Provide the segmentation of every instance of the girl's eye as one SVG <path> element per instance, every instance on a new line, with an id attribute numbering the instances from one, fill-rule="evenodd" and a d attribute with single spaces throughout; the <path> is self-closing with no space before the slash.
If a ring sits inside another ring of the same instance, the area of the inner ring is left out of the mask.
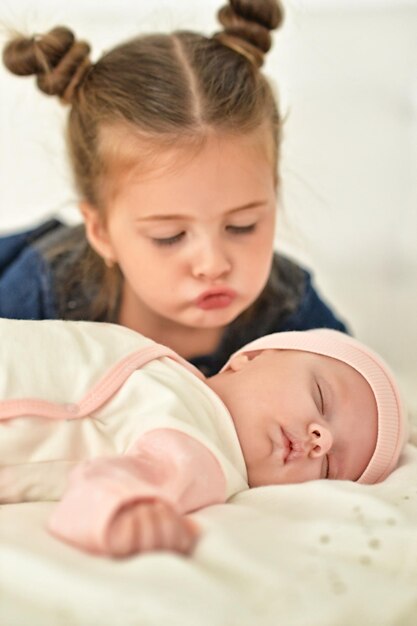
<path id="1" fill-rule="evenodd" d="M 184 231 L 172 236 L 164 238 L 152 238 L 152 240 L 156 245 L 161 246 L 168 246 L 173 245 L 177 243 L 182 240 L 185 235 Z"/>
<path id="2" fill-rule="evenodd" d="M 254 232 L 256 227 L 256 223 L 253 224 L 245 225 L 244 226 L 230 225 L 226 227 L 227 231 L 233 234 L 246 234 Z"/>

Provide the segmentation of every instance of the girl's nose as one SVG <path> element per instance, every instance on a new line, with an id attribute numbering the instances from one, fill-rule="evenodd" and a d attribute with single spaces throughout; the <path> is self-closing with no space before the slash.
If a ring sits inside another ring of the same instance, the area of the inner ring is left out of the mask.
<path id="1" fill-rule="evenodd" d="M 231 263 L 226 253 L 222 248 L 222 247 L 214 242 L 205 242 L 204 244 L 196 246 L 194 250 L 193 267 L 193 273 L 194 277 L 212 280 L 212 281 L 220 278 L 228 274 L 231 268 Z"/>
<path id="2" fill-rule="evenodd" d="M 326 426 L 315 423 L 313 423 L 308 426 L 309 444 L 310 448 L 309 455 L 314 458 L 320 457 L 326 454 L 331 448 L 333 444 L 333 438 L 330 432 Z"/>

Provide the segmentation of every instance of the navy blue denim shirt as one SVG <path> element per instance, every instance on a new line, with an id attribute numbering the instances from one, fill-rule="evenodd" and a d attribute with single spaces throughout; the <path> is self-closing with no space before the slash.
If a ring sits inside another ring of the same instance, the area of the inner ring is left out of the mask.
<path id="1" fill-rule="evenodd" d="M 294 262 L 283 256 L 276 254 L 270 276 L 268 292 L 260 296 L 250 315 L 244 313 L 226 328 L 220 344 L 214 353 L 196 357 L 190 360 L 207 376 L 215 374 L 224 364 L 232 353 L 253 339 L 269 333 L 293 330 L 305 330 L 323 327 L 335 329 L 347 332 L 345 324 L 337 318 L 330 308 L 320 297 L 314 288 L 310 274 Z M 79 317 L 67 316 L 57 307 L 57 271 L 43 253 L 49 238 L 66 237 L 68 233 L 74 238 L 74 229 L 78 228 L 81 237 L 85 238 L 83 228 L 66 226 L 53 218 L 34 229 L 0 238 L 0 317 L 18 319 L 56 319 L 60 317 L 71 319 L 88 319 L 87 306 Z M 89 291 L 88 286 L 84 290 L 84 299 L 88 305 Z M 68 302 L 69 309 L 73 303 Z M 118 320 L 106 319 L 111 322 Z"/>

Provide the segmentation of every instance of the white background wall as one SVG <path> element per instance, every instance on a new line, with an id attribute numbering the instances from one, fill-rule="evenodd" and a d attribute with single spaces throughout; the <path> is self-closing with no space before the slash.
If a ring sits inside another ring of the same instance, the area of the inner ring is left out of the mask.
<path id="1" fill-rule="evenodd" d="M 287 115 L 282 162 L 283 197 L 276 243 L 313 268 L 318 286 L 349 321 L 354 333 L 382 353 L 400 377 L 409 400 L 416 411 L 417 358 L 417 0 L 288 0 L 286 25 L 275 37 L 275 44 L 264 69 L 280 93 L 283 113 Z M 0 67 L 0 232 L 23 227 L 58 211 L 77 220 L 76 203 L 66 163 L 62 132 L 66 111 L 55 99 L 42 96 L 30 79 L 17 79 Z M 217 29 L 215 14 L 222 0 L 158 0 L 155 4 L 139 0 L 0 0 L 0 34 L 4 39 L 9 28 L 39 33 L 61 23 L 69 26 L 93 45 L 93 59 L 112 45 L 139 32 L 195 28 L 208 34 Z"/>

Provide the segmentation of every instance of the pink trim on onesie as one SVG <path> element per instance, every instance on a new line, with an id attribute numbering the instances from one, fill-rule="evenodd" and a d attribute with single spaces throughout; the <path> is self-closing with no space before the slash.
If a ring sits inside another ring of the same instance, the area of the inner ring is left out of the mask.
<path id="1" fill-rule="evenodd" d="M 127 356 L 107 371 L 104 375 L 78 403 L 57 403 L 34 398 L 13 399 L 0 401 L 0 420 L 10 419 L 23 416 L 42 417 L 50 419 L 77 419 L 85 417 L 95 411 L 113 396 L 134 371 L 142 367 L 152 360 L 167 357 L 171 358 L 185 367 L 200 379 L 205 379 L 200 371 L 174 352 L 165 346 L 158 344 L 146 347 Z"/>

